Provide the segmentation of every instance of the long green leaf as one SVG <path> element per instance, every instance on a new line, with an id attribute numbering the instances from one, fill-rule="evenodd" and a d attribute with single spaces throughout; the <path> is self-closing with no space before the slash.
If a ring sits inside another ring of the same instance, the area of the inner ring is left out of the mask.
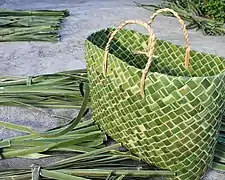
<path id="1" fill-rule="evenodd" d="M 89 179 L 76 176 L 72 176 L 72 175 L 65 174 L 61 172 L 52 171 L 41 169 L 40 174 L 42 177 L 51 178 L 49 179 L 64 180 L 62 179 L 69 180 L 91 180 Z"/>

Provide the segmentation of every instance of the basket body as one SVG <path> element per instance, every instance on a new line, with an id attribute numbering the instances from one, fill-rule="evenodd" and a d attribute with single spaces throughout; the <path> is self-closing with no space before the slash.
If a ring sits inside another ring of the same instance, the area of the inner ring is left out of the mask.
<path id="1" fill-rule="evenodd" d="M 184 48 L 162 40 L 157 40 L 155 52 L 155 56 L 145 82 L 145 97 L 141 97 L 139 87 L 142 71 L 148 59 L 145 55 L 134 55 L 132 50 L 144 50 L 147 45 L 147 36 L 137 32 L 129 30 L 122 30 L 115 36 L 116 42 L 113 41 L 109 50 L 107 76 L 103 77 L 102 66 L 105 46 L 108 40 L 108 36 L 114 29 L 105 29 L 89 36 L 85 43 L 85 57 L 87 62 L 93 112 L 93 117 L 95 121 L 100 127 L 103 130 L 116 141 L 121 143 L 132 152 L 141 158 L 146 162 L 157 166 L 163 169 L 168 169 L 178 174 L 174 179 L 181 180 L 195 180 L 200 178 L 210 166 L 213 158 L 216 142 L 224 108 L 225 59 L 219 57 L 194 51 L 191 51 L 191 56 L 190 60 L 191 64 L 189 72 L 183 66 L 183 61 L 185 50 Z"/>

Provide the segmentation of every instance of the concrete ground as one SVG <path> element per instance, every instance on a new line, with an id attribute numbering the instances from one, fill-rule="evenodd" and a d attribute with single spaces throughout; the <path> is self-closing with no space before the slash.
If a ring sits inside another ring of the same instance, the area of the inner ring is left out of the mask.
<path id="1" fill-rule="evenodd" d="M 89 34 L 100 29 L 118 25 L 121 21 L 129 19 L 139 19 L 147 21 L 151 14 L 151 12 L 135 7 L 133 1 L 129 0 L 37 0 L 7 0 L 3 7 L 17 9 L 69 9 L 71 14 L 63 23 L 63 27 L 61 32 L 62 36 L 62 41 L 57 43 L 22 42 L 4 43 L 0 43 L 0 75 L 20 75 L 24 76 L 41 74 L 46 73 L 52 73 L 64 70 L 69 70 L 81 68 L 85 68 L 84 53 L 84 40 Z M 0 120 L 26 125 L 41 130 L 56 126 L 62 123 L 51 117 L 52 113 L 63 115 L 71 118 L 77 112 L 73 110 L 46 110 L 46 112 L 32 109 L 28 109 L 7 107 L 0 107 Z M 215 54 L 221 56 L 225 56 L 225 37 L 210 37 L 204 36 L 199 32 L 194 30 L 189 31 L 191 47 L 196 50 Z M 154 32 L 159 38 L 166 39 L 178 44 L 184 44 L 183 36 L 180 30 L 180 27 L 175 18 L 171 18 L 159 16 L 153 26 Z M 28 160 L 14 159 L 9 160 L 4 160 L 0 161 L 0 168 L 19 167 L 28 167 L 33 162 Z M 203 179 L 206 180 L 225 180 L 225 174 L 210 170 Z M 5 138 L 14 136 L 20 134 L 4 129 L 0 129 L 0 138 Z M 152 0 L 136 0 L 139 2 L 155 2 Z M 48 163 L 53 160 L 45 161 L 43 160 L 38 163 Z M 158 4 L 160 1 L 155 0 Z"/>

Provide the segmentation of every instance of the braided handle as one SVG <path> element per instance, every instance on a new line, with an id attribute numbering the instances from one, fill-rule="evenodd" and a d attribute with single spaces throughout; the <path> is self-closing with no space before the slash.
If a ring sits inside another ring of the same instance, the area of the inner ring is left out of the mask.
<path id="1" fill-rule="evenodd" d="M 149 25 L 151 25 L 157 15 L 163 12 L 170 12 L 177 18 L 179 23 L 181 24 L 183 33 L 184 33 L 184 37 L 186 46 L 185 63 L 186 70 L 187 69 L 189 69 L 190 59 L 190 46 L 188 34 L 186 27 L 186 25 L 185 25 L 183 20 L 182 20 L 178 14 L 178 13 L 173 10 L 168 8 L 163 8 L 165 9 L 160 9 L 158 10 L 151 16 L 149 21 L 148 22 Z"/>
<path id="2" fill-rule="evenodd" d="M 108 57 L 109 49 L 110 44 L 114 37 L 116 33 L 122 29 L 127 25 L 132 24 L 137 24 L 141 26 L 142 26 L 147 29 L 149 35 L 148 44 L 148 52 L 143 52 L 149 57 L 145 68 L 143 71 L 140 84 L 140 89 L 142 97 L 144 96 L 144 92 L 145 80 L 146 76 L 151 65 L 152 59 L 154 52 L 156 40 L 152 30 L 148 23 L 138 20 L 127 20 L 120 24 L 116 29 L 110 36 L 106 46 L 105 49 L 104 59 L 103 64 L 103 75 L 106 76 L 107 70 L 107 61 Z M 142 52 L 141 52 L 139 53 L 144 53 Z"/>

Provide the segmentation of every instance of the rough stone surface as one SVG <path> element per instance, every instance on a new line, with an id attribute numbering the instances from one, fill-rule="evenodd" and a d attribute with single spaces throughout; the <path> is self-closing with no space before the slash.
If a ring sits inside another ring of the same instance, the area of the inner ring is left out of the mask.
<path id="1" fill-rule="evenodd" d="M 84 53 L 83 47 L 85 38 L 91 33 L 104 28 L 118 25 L 121 21 L 129 19 L 139 19 L 147 21 L 151 14 L 151 12 L 135 7 L 133 1 L 129 0 L 71 0 L 7 0 L 3 7 L 17 9 L 69 9 L 71 14 L 64 22 L 61 33 L 62 37 L 62 41 L 57 43 L 39 42 L 22 42 L 0 43 L 0 75 L 20 75 L 24 76 L 58 72 L 58 71 L 85 68 Z M 43 111 L 31 109 L 4 107 L 0 109 L 0 120 L 26 125 L 41 130 L 39 131 L 52 127 L 62 123 L 51 117 L 51 113 L 59 114 L 71 117 L 76 113 L 74 110 L 47 110 Z M 191 47 L 196 50 L 215 54 L 221 56 L 225 56 L 225 52 L 223 47 L 225 47 L 225 37 L 214 37 L 204 36 L 199 32 L 193 30 L 189 31 Z M 175 18 L 170 18 L 159 15 L 154 23 L 153 29 L 157 37 L 179 44 L 184 44 L 184 39 L 179 26 Z M 29 160 L 22 160 L 17 158 L 8 160 L 0 161 L 0 169 L 12 167 L 28 167 L 34 162 Z M 216 171 L 210 170 L 203 179 L 206 180 L 225 180 L 225 174 Z M 0 129 L 0 138 L 5 138 L 14 136 L 20 134 L 15 132 L 4 129 Z M 135 0 L 139 2 L 160 2 L 160 0 Z M 44 160 L 39 161 L 40 164 L 46 164 L 54 161 L 50 158 L 48 161 Z"/>

